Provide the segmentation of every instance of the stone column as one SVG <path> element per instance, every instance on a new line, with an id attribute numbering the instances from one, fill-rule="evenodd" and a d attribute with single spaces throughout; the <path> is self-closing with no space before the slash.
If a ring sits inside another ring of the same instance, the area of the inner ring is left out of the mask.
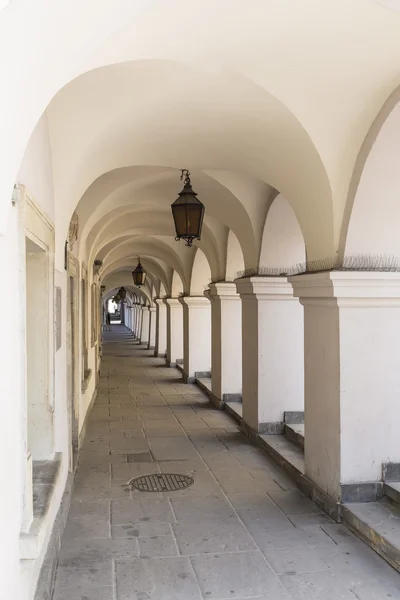
<path id="1" fill-rule="evenodd" d="M 132 331 L 135 337 L 136 337 L 136 318 L 137 306 L 135 302 L 132 307 Z"/>
<path id="2" fill-rule="evenodd" d="M 209 376 L 211 369 L 211 305 L 209 299 L 203 296 L 189 296 L 178 298 L 183 307 L 183 346 L 184 352 L 183 377 L 186 382 L 194 382 L 197 373 L 199 377 Z"/>
<path id="3" fill-rule="evenodd" d="M 171 367 L 176 366 L 176 362 L 183 358 L 183 313 L 182 306 L 177 297 L 164 299 L 167 309 L 167 357 L 166 361 L 167 365 Z"/>
<path id="4" fill-rule="evenodd" d="M 243 419 L 250 428 L 261 433 L 281 433 L 283 428 L 284 411 L 304 411 L 304 342 L 303 309 L 299 301 L 294 297 L 292 286 L 285 277 L 250 277 L 236 280 L 236 286 L 242 300 L 242 361 L 243 383 L 242 387 Z"/>
<path id="5" fill-rule="evenodd" d="M 232 282 L 210 283 L 208 295 L 211 302 L 212 344 L 211 342 L 212 354 L 211 368 L 212 376 L 212 394 L 219 401 L 240 400 L 242 395 L 242 308 L 241 299 L 236 290 L 236 285 Z"/>
<path id="6" fill-rule="evenodd" d="M 155 356 L 161 357 L 165 357 L 167 352 L 167 308 L 163 300 L 159 298 L 155 299 L 156 305 L 156 341 Z"/>
<path id="7" fill-rule="evenodd" d="M 137 307 L 136 322 L 136 336 L 139 341 L 141 337 L 142 321 L 142 305 L 138 303 Z"/>
<path id="8" fill-rule="evenodd" d="M 143 305 L 142 310 L 142 323 L 141 330 L 140 343 L 143 344 L 148 344 L 149 340 L 150 317 L 150 312 L 149 307 Z"/>
<path id="9" fill-rule="evenodd" d="M 356 500 L 362 495 L 363 500 L 374 499 L 378 488 L 374 483 L 381 480 L 383 463 L 400 463 L 399 425 L 400 421 L 400 273 L 344 272 L 325 272 L 316 274 L 306 274 L 290 278 L 296 295 L 304 306 L 305 336 L 305 451 L 306 475 L 321 489 L 337 501 Z"/>
<path id="10" fill-rule="evenodd" d="M 148 348 L 153 350 L 155 349 L 156 339 L 156 307 L 150 307 L 149 310 L 150 315 L 149 334 L 149 339 Z"/>

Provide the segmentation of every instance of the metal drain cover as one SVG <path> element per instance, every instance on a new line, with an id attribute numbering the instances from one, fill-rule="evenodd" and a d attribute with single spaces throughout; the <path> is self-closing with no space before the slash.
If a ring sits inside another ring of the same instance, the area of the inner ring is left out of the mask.
<path id="1" fill-rule="evenodd" d="M 160 474 L 151 474 L 138 477 L 130 481 L 130 485 L 137 490 L 144 492 L 159 492 L 183 490 L 194 484 L 194 479 L 188 475 L 176 474 L 162 473 Z"/>

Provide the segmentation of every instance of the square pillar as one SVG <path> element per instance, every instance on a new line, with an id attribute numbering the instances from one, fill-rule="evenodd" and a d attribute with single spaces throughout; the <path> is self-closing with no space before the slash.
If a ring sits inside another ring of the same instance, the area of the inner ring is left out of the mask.
<path id="1" fill-rule="evenodd" d="M 211 283 L 209 287 L 208 296 L 211 302 L 211 353 L 212 393 L 219 401 L 241 400 L 242 394 L 242 304 L 240 296 L 237 292 L 235 282 L 221 282 L 219 283 Z"/>
<path id="2" fill-rule="evenodd" d="M 290 277 L 295 292 L 304 306 L 305 324 L 305 453 L 306 475 L 321 489 L 337 501 L 358 498 L 355 494 L 362 493 L 364 497 L 374 501 L 377 486 L 372 484 L 382 480 L 382 465 L 389 462 L 400 463 L 399 427 L 400 419 L 400 272 L 324 272 Z"/>
<path id="3" fill-rule="evenodd" d="M 183 311 L 181 303 L 179 302 L 178 298 L 165 298 L 164 302 L 167 308 L 167 356 L 166 360 L 167 366 L 174 367 L 178 361 L 182 360 L 183 356 Z"/>
<path id="4" fill-rule="evenodd" d="M 161 357 L 165 357 L 167 352 L 167 308 L 163 300 L 159 298 L 155 299 L 156 305 L 156 339 L 155 356 Z"/>
<path id="5" fill-rule="evenodd" d="M 183 356 L 184 360 L 183 367 L 183 377 L 186 382 L 191 382 L 195 381 L 196 376 L 203 377 L 209 376 L 211 371 L 211 305 L 209 299 L 203 296 L 189 296 L 178 298 L 183 307 L 183 347 L 184 351 Z"/>
<path id="6" fill-rule="evenodd" d="M 151 349 L 155 349 L 156 339 L 156 307 L 150 307 L 149 310 L 150 315 L 149 334 L 149 339 L 148 348 Z"/>
<path id="7" fill-rule="evenodd" d="M 139 341 L 141 336 L 142 320 L 142 305 L 140 304 L 137 305 L 136 324 L 136 336 Z"/>
<path id="8" fill-rule="evenodd" d="M 148 344 L 149 340 L 150 318 L 150 312 L 149 307 L 143 305 L 142 310 L 142 321 L 141 330 L 140 343 L 143 344 Z"/>
<path id="9" fill-rule="evenodd" d="M 135 337 L 136 337 L 136 319 L 137 305 L 134 303 L 132 307 L 132 331 Z"/>
<path id="10" fill-rule="evenodd" d="M 304 411 L 304 341 L 303 308 L 297 298 L 294 297 L 292 286 L 285 277 L 250 277 L 236 280 L 236 286 L 242 300 L 242 361 L 243 383 L 242 387 L 243 419 L 250 428 L 260 433 L 279 434 L 283 431 L 284 411 Z"/>

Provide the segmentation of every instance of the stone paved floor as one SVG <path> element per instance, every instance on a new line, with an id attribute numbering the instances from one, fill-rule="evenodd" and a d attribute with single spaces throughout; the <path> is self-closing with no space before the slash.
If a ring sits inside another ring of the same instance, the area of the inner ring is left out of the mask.
<path id="1" fill-rule="evenodd" d="M 178 371 L 164 367 L 163 362 L 135 343 L 122 326 L 114 326 L 104 344 L 102 371 L 97 400 L 91 414 L 85 443 L 81 453 L 72 503 L 61 551 L 53 600 L 189 600 L 193 599 L 326 600 L 365 600 L 400 599 L 400 575 L 342 526 L 335 524 L 293 486 L 286 476 L 244 438 L 226 413 L 214 410 L 195 386 L 180 383 Z M 194 476 L 195 484 L 187 490 L 167 493 L 146 493 L 131 491 L 127 484 L 135 476 L 160 472 L 175 472 Z"/>

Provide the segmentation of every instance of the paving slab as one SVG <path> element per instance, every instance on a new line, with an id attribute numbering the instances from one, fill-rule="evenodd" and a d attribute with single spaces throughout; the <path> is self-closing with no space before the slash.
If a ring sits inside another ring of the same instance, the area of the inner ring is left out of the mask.
<path id="1" fill-rule="evenodd" d="M 150 352 L 132 339 L 126 329 L 115 325 L 104 340 L 99 391 L 94 408 L 88 419 L 86 439 L 80 453 L 70 512 L 62 544 L 53 600 L 229 600 L 400 600 L 400 576 L 343 525 L 338 525 L 318 509 L 273 462 L 236 430 L 236 424 L 229 415 L 216 411 L 196 386 L 183 384 L 177 371 L 163 367 L 163 360 L 153 358 Z M 131 488 L 127 483 L 135 477 L 160 472 L 185 474 L 194 478 L 194 485 L 184 490 L 145 493 Z M 376 521 L 388 514 L 382 507 L 362 512 Z"/>

